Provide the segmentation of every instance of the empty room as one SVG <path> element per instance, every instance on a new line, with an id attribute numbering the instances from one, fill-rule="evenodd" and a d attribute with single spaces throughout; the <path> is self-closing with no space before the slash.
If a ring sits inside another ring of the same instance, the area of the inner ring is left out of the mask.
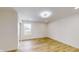
<path id="1" fill-rule="evenodd" d="M 18 36 L 20 36 L 19 40 L 20 38 L 19 43 L 19 51 L 28 52 L 40 52 L 38 51 L 43 52 L 68 52 L 79 51 L 79 26 L 78 27 L 79 23 L 79 10 L 77 8 L 71 7 L 29 7 L 31 8 L 26 7 L 22 8 L 24 7 L 20 8 L 15 8 L 18 13 L 19 22 L 20 30 L 20 35 Z"/>
<path id="2" fill-rule="evenodd" d="M 79 9 L 74 7 L 15 7 L 9 8 L 11 7 L 7 7 L 1 8 L 0 6 L 0 50 L 3 51 L 7 51 L 11 52 L 9 51 L 22 52 L 79 52 Z"/>

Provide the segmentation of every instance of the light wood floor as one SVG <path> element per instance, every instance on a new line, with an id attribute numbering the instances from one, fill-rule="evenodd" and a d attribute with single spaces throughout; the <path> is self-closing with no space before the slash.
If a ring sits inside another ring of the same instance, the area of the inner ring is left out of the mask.
<path id="1" fill-rule="evenodd" d="M 38 38 L 40 39 L 35 39 L 23 41 L 20 41 L 19 50 L 17 51 L 24 52 L 79 52 L 79 49 L 72 47 L 57 41 L 47 38 Z"/>

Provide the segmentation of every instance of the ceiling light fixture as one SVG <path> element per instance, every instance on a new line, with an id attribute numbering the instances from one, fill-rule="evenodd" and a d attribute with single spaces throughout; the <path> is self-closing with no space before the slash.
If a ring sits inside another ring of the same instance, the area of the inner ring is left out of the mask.
<path id="1" fill-rule="evenodd" d="M 52 13 L 49 11 L 42 11 L 44 12 L 40 13 L 40 15 L 42 18 L 46 18 L 50 17 Z"/>

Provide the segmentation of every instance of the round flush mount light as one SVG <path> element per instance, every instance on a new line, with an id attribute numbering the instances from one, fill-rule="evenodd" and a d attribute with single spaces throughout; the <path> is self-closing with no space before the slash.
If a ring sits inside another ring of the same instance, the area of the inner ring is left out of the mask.
<path id="1" fill-rule="evenodd" d="M 40 13 L 40 15 L 42 18 L 46 18 L 50 17 L 52 13 L 49 11 L 44 11 Z"/>

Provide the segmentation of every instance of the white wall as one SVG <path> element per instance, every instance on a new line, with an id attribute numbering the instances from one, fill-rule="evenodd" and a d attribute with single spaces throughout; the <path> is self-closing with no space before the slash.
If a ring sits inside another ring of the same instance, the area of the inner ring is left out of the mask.
<path id="1" fill-rule="evenodd" d="M 15 11 L 11 8 L 0 8 L 0 50 L 2 50 L 6 51 L 16 49 L 18 44 L 17 33 L 17 16 Z"/>
<path id="2" fill-rule="evenodd" d="M 73 15 L 73 16 L 66 18 L 57 20 L 57 21 L 52 22 L 48 24 L 48 33 L 49 31 L 48 35 L 50 38 L 54 38 L 59 41 L 62 42 L 63 42 L 70 45 L 75 47 L 78 48 L 79 48 L 79 15 Z"/>
<path id="3" fill-rule="evenodd" d="M 27 35 L 23 35 L 23 31 L 24 33 L 23 28 L 23 24 L 21 24 L 21 40 L 26 39 L 39 38 L 46 37 L 47 33 L 47 24 L 46 23 L 34 22 L 30 22 L 30 23 L 32 26 L 32 32 L 31 30 L 32 36 L 31 34 L 28 38 Z M 26 23 L 28 22 L 23 22 Z"/>
<path id="4" fill-rule="evenodd" d="M 47 31 L 47 24 L 43 23 L 32 23 L 32 38 L 37 38 L 46 37 Z"/>

